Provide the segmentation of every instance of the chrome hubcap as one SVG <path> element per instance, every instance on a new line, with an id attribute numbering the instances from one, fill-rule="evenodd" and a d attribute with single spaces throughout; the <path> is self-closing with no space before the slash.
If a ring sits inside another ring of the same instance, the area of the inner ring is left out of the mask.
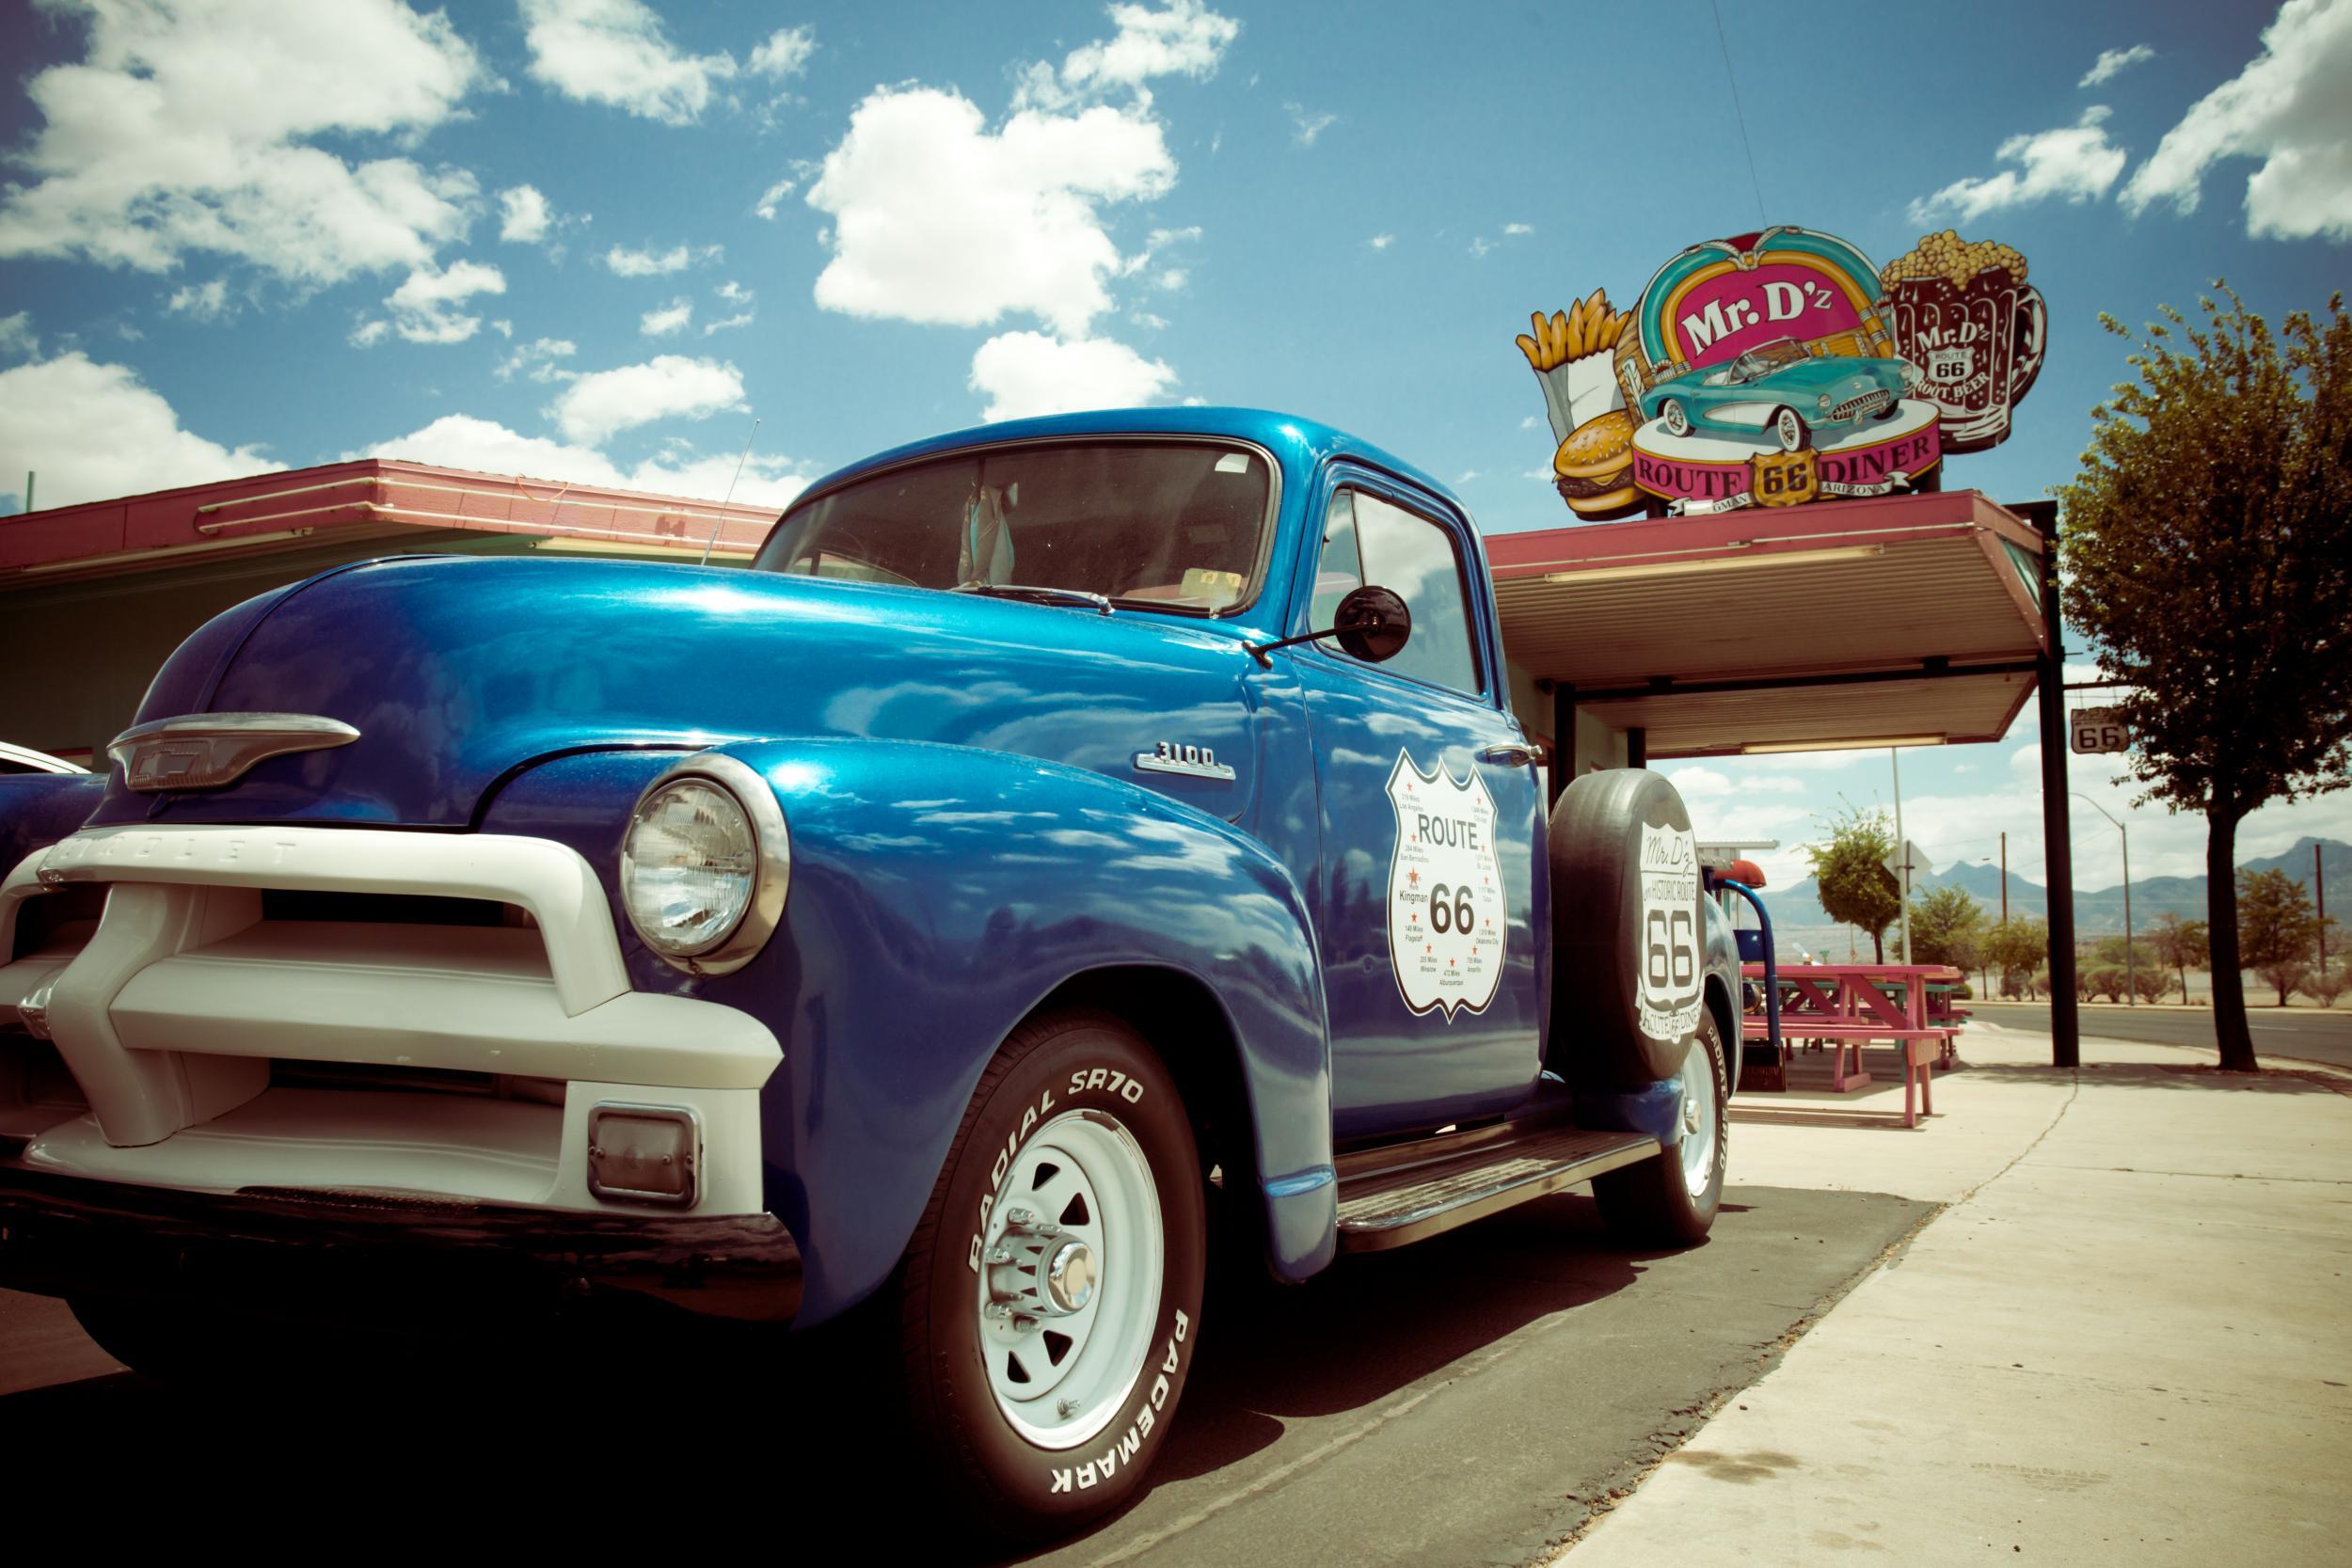
<path id="1" fill-rule="evenodd" d="M 1144 1369 L 1156 1323 L 1164 1273 L 1161 1212 L 1150 1164 L 1131 1133 L 1113 1117 L 1094 1111 L 1073 1111 L 1042 1124 L 1009 1164 L 985 1232 L 975 1301 L 978 1315 L 980 1350 L 999 1410 L 1021 1435 L 1041 1448 L 1065 1450 L 1092 1439 L 1120 1413 Z"/>

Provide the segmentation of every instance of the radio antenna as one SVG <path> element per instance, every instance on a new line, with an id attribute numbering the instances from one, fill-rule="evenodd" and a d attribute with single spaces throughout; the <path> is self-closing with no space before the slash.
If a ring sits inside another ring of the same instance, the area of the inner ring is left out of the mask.
<path id="1" fill-rule="evenodd" d="M 707 542 L 697 565 L 707 564 L 725 519 L 725 509 L 731 502 L 733 491 L 737 484 L 761 421 L 756 416 L 755 420 L 725 498 L 722 503 L 722 511 Z"/>

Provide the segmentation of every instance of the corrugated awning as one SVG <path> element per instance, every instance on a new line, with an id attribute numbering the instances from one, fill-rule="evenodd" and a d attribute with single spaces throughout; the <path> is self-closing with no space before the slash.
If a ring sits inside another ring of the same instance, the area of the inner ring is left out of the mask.
<path id="1" fill-rule="evenodd" d="M 2031 692 L 2044 637 L 2038 591 L 2041 537 L 2025 520 L 1974 492 L 1950 492 L 1497 535 L 1486 541 L 1508 655 L 1529 674 L 1571 690 L 1575 705 L 1618 728 L 1645 730 L 1649 757 L 1726 754 L 1747 750 L 1997 739 Z"/>

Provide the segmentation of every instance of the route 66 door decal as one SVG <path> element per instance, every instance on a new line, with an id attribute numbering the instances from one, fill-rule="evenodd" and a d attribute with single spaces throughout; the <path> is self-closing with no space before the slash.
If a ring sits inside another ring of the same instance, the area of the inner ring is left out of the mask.
<path id="1" fill-rule="evenodd" d="M 1653 1039 L 1671 1042 L 1687 1037 L 1696 1030 L 1702 1000 L 1699 956 L 1697 862 L 1694 834 L 1687 829 L 1644 825 L 1639 867 L 1642 918 L 1638 1020 L 1642 1032 Z"/>
<path id="2" fill-rule="evenodd" d="M 1441 764 L 1425 773 L 1401 750 L 1386 789 L 1397 819 L 1388 894 L 1389 941 L 1393 971 L 1405 1004 L 1417 1015 L 1442 1008 L 1449 1022 L 1461 1011 L 1483 1012 L 1493 1000 L 1500 983 L 1508 921 L 1494 832 L 1498 809 L 1474 764 L 1467 779 L 1456 783 Z"/>

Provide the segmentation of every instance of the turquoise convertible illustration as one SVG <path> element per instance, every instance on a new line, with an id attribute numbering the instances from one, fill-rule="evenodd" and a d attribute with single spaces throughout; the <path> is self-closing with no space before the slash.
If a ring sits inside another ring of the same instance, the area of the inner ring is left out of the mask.
<path id="1" fill-rule="evenodd" d="M 1817 355 L 1797 340 L 1782 339 L 1754 348 L 1726 362 L 1662 380 L 1641 397 L 1643 417 L 1661 420 L 1669 434 L 1679 436 L 1697 431 L 1755 439 L 1768 431 L 1784 451 L 1798 451 L 1811 445 L 1815 432 L 1850 426 L 1867 418 L 1891 416 L 1905 391 L 1917 382 L 1919 372 L 1905 359 Z"/>

